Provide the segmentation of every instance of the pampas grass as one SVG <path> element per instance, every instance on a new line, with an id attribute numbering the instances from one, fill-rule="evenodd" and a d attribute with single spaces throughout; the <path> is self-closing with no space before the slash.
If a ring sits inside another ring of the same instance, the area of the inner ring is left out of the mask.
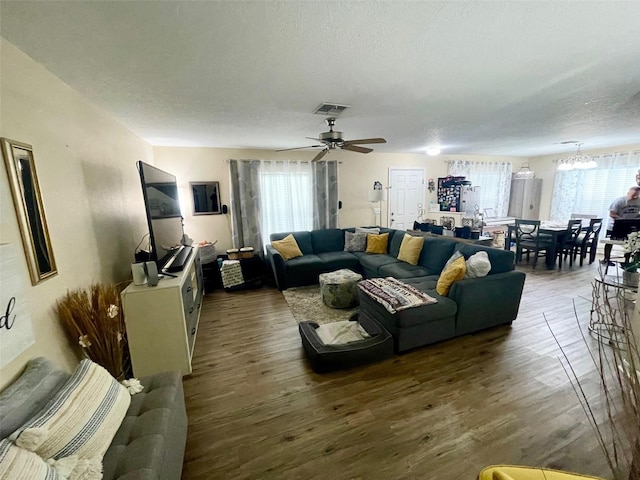
<path id="1" fill-rule="evenodd" d="M 69 292 L 57 302 L 57 314 L 70 340 L 80 345 L 84 355 L 110 372 L 113 377 L 119 380 L 123 380 L 129 371 L 129 356 L 123 312 L 121 306 L 120 293 L 125 285 L 119 284 L 94 284 L 88 289 L 80 289 Z"/>
<path id="2" fill-rule="evenodd" d="M 640 361 L 638 339 L 633 329 L 631 313 L 635 308 L 637 316 L 639 304 L 633 307 L 627 295 L 628 290 L 603 286 L 594 285 L 593 294 L 594 305 L 599 305 L 590 312 L 600 329 L 592 332 L 600 335 L 595 347 L 590 347 L 591 342 L 586 338 L 579 320 L 574 301 L 574 316 L 598 376 L 601 394 L 600 398 L 592 398 L 586 393 L 585 388 L 572 366 L 566 351 L 560 343 L 545 316 L 545 320 L 562 354 L 560 360 L 600 445 L 615 480 L 640 480 Z"/>

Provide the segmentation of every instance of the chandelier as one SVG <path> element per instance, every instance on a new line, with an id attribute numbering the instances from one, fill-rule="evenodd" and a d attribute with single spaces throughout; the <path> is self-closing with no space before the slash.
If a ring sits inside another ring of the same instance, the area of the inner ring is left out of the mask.
<path id="1" fill-rule="evenodd" d="M 513 174 L 512 177 L 514 179 L 530 179 L 535 178 L 535 173 L 530 168 L 528 163 L 524 163 L 526 164 L 523 164 L 519 171 Z"/>
<path id="2" fill-rule="evenodd" d="M 597 164 L 594 159 L 590 156 L 582 153 L 580 149 L 582 143 L 578 143 L 577 150 L 576 154 L 570 157 L 562 159 L 557 159 L 558 165 L 557 169 L 565 171 L 577 169 L 589 169 L 596 168 Z"/>

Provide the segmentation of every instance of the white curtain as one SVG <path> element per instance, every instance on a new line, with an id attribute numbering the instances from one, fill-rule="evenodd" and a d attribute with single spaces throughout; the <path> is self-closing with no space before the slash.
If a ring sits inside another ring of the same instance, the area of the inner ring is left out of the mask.
<path id="1" fill-rule="evenodd" d="M 594 169 L 582 170 L 556 171 L 550 214 L 551 220 L 558 221 L 565 221 L 570 218 L 572 213 L 583 214 L 593 214 L 606 220 L 609 216 L 609 207 L 614 200 L 626 194 L 630 186 L 636 184 L 635 176 L 640 166 L 640 151 L 611 154 L 605 154 L 593 157 L 598 166 Z"/>
<path id="2" fill-rule="evenodd" d="M 262 223 L 261 221 L 263 244 L 270 243 L 269 236 L 273 233 L 307 230 L 313 230 L 313 175 L 311 163 L 298 161 L 262 161 L 260 171 L 260 190 Z"/>
<path id="3" fill-rule="evenodd" d="M 461 160 L 454 160 L 449 162 L 448 174 L 452 176 L 463 176 L 468 180 L 472 182 L 472 187 L 480 187 L 480 210 L 489 209 L 493 209 L 496 216 L 501 217 L 507 216 L 509 203 L 512 169 L 512 164 L 509 162 L 476 162 Z"/>

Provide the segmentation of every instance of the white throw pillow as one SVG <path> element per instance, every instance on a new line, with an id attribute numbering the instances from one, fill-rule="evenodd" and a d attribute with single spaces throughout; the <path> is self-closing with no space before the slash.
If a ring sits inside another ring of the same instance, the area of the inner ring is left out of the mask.
<path id="1" fill-rule="evenodd" d="M 64 478 L 56 470 L 53 466 L 49 465 L 40 457 L 36 454 L 30 451 L 17 446 L 7 439 L 0 440 L 0 480 L 24 479 L 35 480 L 56 480 Z"/>
<path id="2" fill-rule="evenodd" d="M 478 278 L 483 277 L 487 275 L 491 269 L 491 264 L 487 252 L 483 251 L 478 251 L 478 252 L 469 257 L 466 261 L 466 271 L 465 278 Z"/>
<path id="3" fill-rule="evenodd" d="M 10 439 L 15 441 L 16 445 L 36 453 L 44 459 L 60 459 L 73 456 L 84 459 L 83 464 L 88 460 L 92 465 L 84 468 L 101 469 L 100 462 L 122 422 L 132 399 L 126 388 L 119 383 L 102 367 L 86 359 L 81 361 L 72 376 L 39 413 L 11 435 Z"/>
<path id="4" fill-rule="evenodd" d="M 370 234 L 368 233 L 375 234 L 380 234 L 380 228 L 376 227 L 367 228 L 363 227 L 356 227 L 355 229 L 355 233 L 361 233 Z"/>

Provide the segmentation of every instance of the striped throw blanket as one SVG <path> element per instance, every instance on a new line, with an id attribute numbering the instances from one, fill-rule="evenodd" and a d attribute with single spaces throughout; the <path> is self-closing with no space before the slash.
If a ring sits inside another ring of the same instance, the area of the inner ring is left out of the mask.
<path id="1" fill-rule="evenodd" d="M 436 303 L 436 299 L 418 290 L 414 287 L 391 277 L 386 278 L 374 278 L 361 281 L 358 285 L 360 289 L 374 300 L 383 305 L 392 314 L 409 308 Z"/>

